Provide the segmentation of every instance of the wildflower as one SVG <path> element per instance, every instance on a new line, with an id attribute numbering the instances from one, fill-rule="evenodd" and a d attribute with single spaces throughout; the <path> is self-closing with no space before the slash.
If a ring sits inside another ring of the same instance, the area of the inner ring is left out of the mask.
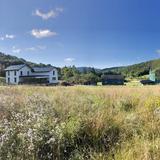
<path id="1" fill-rule="evenodd" d="M 55 138 L 53 137 L 49 139 L 46 143 L 47 144 L 54 143 L 55 142 Z"/>

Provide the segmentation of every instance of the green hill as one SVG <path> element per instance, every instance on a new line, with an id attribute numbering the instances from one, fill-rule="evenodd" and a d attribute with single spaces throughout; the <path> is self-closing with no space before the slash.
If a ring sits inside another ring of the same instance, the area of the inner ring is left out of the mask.
<path id="1" fill-rule="evenodd" d="M 118 73 L 122 74 L 127 77 L 137 77 L 141 76 L 146 75 L 149 73 L 149 69 L 152 68 L 153 70 L 156 69 L 160 69 L 160 59 L 150 60 L 152 61 L 143 62 L 141 63 L 128 66 L 122 66 L 118 67 L 106 68 L 101 70 L 97 69 L 99 72 L 106 73 Z M 8 55 L 0 52 L 0 76 L 4 76 L 4 70 L 7 66 L 16 64 L 20 64 L 24 63 L 28 64 L 32 66 L 47 66 L 44 64 L 38 64 L 31 62 L 25 60 L 21 58 L 19 58 L 15 56 Z M 80 68 L 76 68 L 80 70 L 84 69 L 89 69 L 89 67 L 82 67 Z"/>
<path id="2" fill-rule="evenodd" d="M 13 65 L 25 63 L 32 66 L 46 66 L 43 64 L 38 64 L 31 62 L 25 60 L 21 58 L 19 58 L 15 56 L 8 55 L 1 52 L 0 53 L 0 77 L 5 75 L 4 69 L 10 65 Z"/>
<path id="3" fill-rule="evenodd" d="M 156 60 L 146 61 L 148 62 L 143 62 L 141 63 L 128 66 L 116 67 L 103 69 L 102 72 L 105 73 L 110 73 L 114 72 L 115 73 L 119 73 L 125 75 L 127 77 L 137 77 L 145 75 L 149 73 L 150 68 L 153 69 L 159 69 L 160 67 L 160 59 L 154 59 Z"/>

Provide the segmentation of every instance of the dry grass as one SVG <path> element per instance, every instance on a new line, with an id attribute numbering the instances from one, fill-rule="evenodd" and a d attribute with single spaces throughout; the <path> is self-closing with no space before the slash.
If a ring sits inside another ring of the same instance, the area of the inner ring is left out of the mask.
<path id="1" fill-rule="evenodd" d="M 100 160 L 156 160 L 160 159 L 160 86 L 134 87 L 85 87 L 81 86 L 73 87 L 42 87 L 20 86 L 0 87 L 0 159 L 23 160 L 48 160 L 52 159 L 63 160 L 67 159 L 74 160 L 81 160 L 85 159 Z"/>

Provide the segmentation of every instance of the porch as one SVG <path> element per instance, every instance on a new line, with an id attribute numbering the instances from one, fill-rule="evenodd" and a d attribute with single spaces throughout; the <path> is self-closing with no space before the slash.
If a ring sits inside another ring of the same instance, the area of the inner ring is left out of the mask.
<path id="1" fill-rule="evenodd" d="M 45 75 L 31 75 L 29 76 L 20 76 L 19 79 L 19 83 L 22 84 L 48 84 L 49 82 L 49 76 Z"/>

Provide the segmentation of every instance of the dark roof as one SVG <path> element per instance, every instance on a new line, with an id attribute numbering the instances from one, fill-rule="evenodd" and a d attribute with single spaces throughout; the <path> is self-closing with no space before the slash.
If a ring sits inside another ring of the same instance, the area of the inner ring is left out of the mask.
<path id="1" fill-rule="evenodd" d="M 29 67 L 34 71 L 32 72 L 47 72 L 52 71 L 55 67 L 50 66 L 48 67 L 30 67 L 29 65 L 25 64 L 21 64 L 19 65 L 12 65 L 6 68 L 5 71 L 14 70 L 19 70 L 25 66 L 27 65 Z"/>
<path id="2" fill-rule="evenodd" d="M 141 80 L 140 82 L 143 84 L 154 84 L 156 82 L 149 80 Z"/>
<path id="3" fill-rule="evenodd" d="M 53 67 L 34 67 L 32 68 L 34 72 L 48 72 L 53 70 L 55 68 Z"/>
<path id="4" fill-rule="evenodd" d="M 12 65 L 8 67 L 5 69 L 6 71 L 11 70 L 19 70 L 25 66 L 25 64 L 21 64 L 19 65 Z"/>
<path id="5" fill-rule="evenodd" d="M 103 79 L 124 79 L 124 76 L 122 75 L 105 75 L 104 74 Z"/>

